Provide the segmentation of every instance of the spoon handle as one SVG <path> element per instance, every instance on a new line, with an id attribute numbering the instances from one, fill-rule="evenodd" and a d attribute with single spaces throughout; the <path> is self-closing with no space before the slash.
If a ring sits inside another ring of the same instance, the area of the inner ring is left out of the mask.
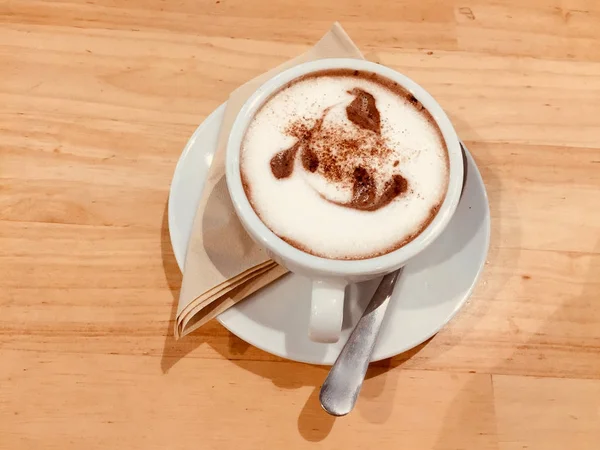
<path id="1" fill-rule="evenodd" d="M 332 415 L 341 416 L 348 414 L 353 408 L 361 388 L 384 316 L 398 276 L 402 269 L 401 269 L 384 276 L 371 300 L 333 365 L 320 391 L 320 402 L 325 411 Z"/>

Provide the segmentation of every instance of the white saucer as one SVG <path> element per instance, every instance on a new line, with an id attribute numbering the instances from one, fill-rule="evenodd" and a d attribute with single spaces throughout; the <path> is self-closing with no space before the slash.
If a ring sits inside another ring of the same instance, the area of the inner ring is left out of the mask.
<path id="1" fill-rule="evenodd" d="M 406 267 L 395 289 L 373 356 L 374 361 L 394 356 L 415 347 L 435 334 L 452 318 L 468 299 L 484 266 L 489 244 L 490 230 L 490 216 L 487 196 L 482 179 L 473 159 L 465 148 L 465 185 L 457 212 L 445 231 L 429 248 L 411 261 Z M 350 286 L 348 290 L 342 336 L 337 344 L 320 344 L 309 341 L 308 334 L 310 280 L 290 273 L 219 316 L 218 320 L 229 330 L 240 338 L 265 351 L 289 359 L 316 364 L 332 364 L 381 279 Z M 188 241 L 196 209 L 217 143 L 217 138 L 225 107 L 224 103 L 200 125 L 187 144 L 176 167 L 170 191 L 168 214 L 171 241 L 179 267 L 183 268 Z"/>

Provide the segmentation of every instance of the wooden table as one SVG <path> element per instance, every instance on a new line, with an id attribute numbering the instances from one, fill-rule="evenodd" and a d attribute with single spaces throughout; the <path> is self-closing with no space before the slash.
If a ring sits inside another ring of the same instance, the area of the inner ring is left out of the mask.
<path id="1" fill-rule="evenodd" d="M 600 3 L 594 0 L 363 1 L 308 0 L 301 2 L 230 0 L 120 0 L 0 1 L 0 449 L 290 449 L 294 448 L 447 450 L 600 449 Z M 179 343 L 171 335 L 181 277 L 169 241 L 166 206 L 171 176 L 184 144 L 199 123 L 241 83 L 299 53 L 317 40 L 337 18 L 365 53 L 376 52 L 383 63 L 408 74 L 437 97 L 477 160 L 488 188 L 492 215 L 492 243 L 485 274 L 469 304 L 433 340 L 403 355 L 372 366 L 354 413 L 336 420 L 324 414 L 318 403 L 318 391 L 328 369 L 281 360 L 250 346 L 214 322 Z"/>

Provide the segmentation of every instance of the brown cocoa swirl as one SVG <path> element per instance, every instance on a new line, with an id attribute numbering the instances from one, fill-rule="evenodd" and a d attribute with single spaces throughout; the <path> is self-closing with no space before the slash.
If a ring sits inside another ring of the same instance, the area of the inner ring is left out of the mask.
<path id="1" fill-rule="evenodd" d="M 302 143 L 301 141 L 297 141 L 291 148 L 279 152 L 271 159 L 270 164 L 272 174 L 278 179 L 290 177 L 293 172 L 296 154 Z"/>
<path id="2" fill-rule="evenodd" d="M 299 155 L 302 168 L 307 171 L 318 174 L 333 182 L 337 182 L 352 188 L 352 199 L 346 203 L 336 203 L 322 196 L 326 201 L 342 206 L 364 211 L 375 211 L 387 205 L 410 189 L 409 181 L 401 175 L 401 161 L 393 161 L 393 167 L 399 169 L 397 173 L 380 185 L 379 192 L 375 180 L 377 173 L 373 168 L 393 152 L 381 137 L 381 118 L 373 95 L 361 88 L 354 88 L 348 92 L 355 96 L 346 109 L 347 118 L 362 131 L 358 137 L 346 136 L 343 130 L 322 126 L 329 107 L 316 121 L 303 118 L 292 121 L 286 132 L 297 140 L 290 148 L 278 152 L 270 161 L 271 170 L 274 177 L 278 179 L 285 179 L 293 174 L 296 159 Z M 449 171 L 449 156 L 444 137 L 436 122 L 426 108 L 409 92 L 397 83 L 372 72 L 349 69 L 329 69 L 308 74 L 294 80 L 276 92 L 272 96 L 297 83 L 313 78 L 324 77 L 357 77 L 376 83 L 403 98 L 415 108 L 432 125 L 444 147 L 443 157 L 447 171 Z M 436 216 L 445 197 L 445 191 L 438 203 L 431 208 L 427 217 L 413 233 L 385 249 L 366 255 L 341 257 L 335 259 L 360 260 L 384 255 L 402 247 L 412 241 L 426 229 Z M 278 236 L 291 245 L 305 252 L 316 256 L 329 257 L 284 236 Z M 250 187 L 242 174 L 243 186 L 251 204 L 253 204 Z M 370 160 L 371 164 L 361 164 Z"/>
<path id="3" fill-rule="evenodd" d="M 374 211 L 387 205 L 397 197 L 408 190 L 408 181 L 400 174 L 394 174 L 382 184 L 384 188 L 378 189 L 376 169 L 392 152 L 381 137 L 380 114 L 373 95 L 362 89 L 355 88 L 348 92 L 356 97 L 346 108 L 347 118 L 360 129 L 358 136 L 349 136 L 345 130 L 340 128 L 324 128 L 323 123 L 330 108 L 326 109 L 311 127 L 310 120 L 302 119 L 293 121 L 286 132 L 298 140 L 289 148 L 279 152 L 270 159 L 271 172 L 276 179 L 286 178 L 292 175 L 297 154 L 301 151 L 302 168 L 311 173 L 317 172 L 329 181 L 352 185 L 353 198 L 347 203 L 334 202 L 322 196 L 326 200 L 341 206 L 366 211 Z"/>
<path id="4" fill-rule="evenodd" d="M 381 134 L 380 119 L 380 113 L 376 106 L 376 101 L 372 94 L 362 89 L 355 88 L 347 93 L 355 95 L 355 99 L 347 106 L 346 111 L 348 119 L 356 125 L 366 130 L 370 130 L 379 135 Z"/>
<path id="5" fill-rule="evenodd" d="M 298 150 L 303 149 L 302 160 L 303 166 L 307 171 L 314 172 L 317 170 L 319 164 L 317 156 L 308 144 L 312 139 L 313 134 L 319 131 L 322 125 L 325 116 L 330 108 L 327 108 L 311 128 L 309 128 L 303 123 L 299 123 L 294 127 L 289 129 L 287 132 L 298 140 L 289 148 L 278 152 L 270 161 L 271 170 L 276 179 L 288 178 L 293 172 L 295 160 Z"/>

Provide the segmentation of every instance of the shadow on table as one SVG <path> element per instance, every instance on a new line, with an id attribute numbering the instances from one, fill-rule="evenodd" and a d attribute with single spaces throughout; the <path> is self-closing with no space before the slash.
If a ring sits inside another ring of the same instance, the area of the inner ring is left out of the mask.
<path id="1" fill-rule="evenodd" d="M 503 374 L 522 373 L 522 367 L 528 366 L 528 375 L 546 376 L 550 373 L 556 376 L 583 378 L 589 377 L 588 373 L 576 373 L 582 367 L 559 366 L 544 354 L 551 345 L 552 338 L 561 328 L 560 323 L 572 324 L 574 329 L 578 323 L 600 324 L 600 310 L 593 306 L 600 295 L 600 240 L 592 251 L 587 274 L 584 279 L 586 287 L 580 294 L 564 301 L 561 307 L 549 317 L 541 328 L 530 334 L 523 343 L 516 345 L 510 354 L 497 365 L 489 370 L 489 374 L 477 374 L 463 387 L 447 410 L 442 429 L 437 438 L 434 450 L 447 450 L 457 448 L 476 448 L 484 450 L 498 450 L 500 439 L 511 441 L 520 448 L 538 448 L 543 445 L 544 437 L 533 434 L 524 436 L 513 428 L 498 428 L 498 424 L 507 423 L 506 413 L 498 415 L 506 401 L 497 404 L 493 383 L 493 374 L 498 373 Z M 594 344 L 587 336 L 588 341 L 573 339 L 573 346 L 593 348 Z M 531 280 L 530 275 L 522 274 L 524 283 Z M 551 408 L 560 408 L 561 404 L 553 403 Z M 592 371 L 596 368 L 587 366 L 586 371 Z M 600 365 L 588 359 L 588 364 Z M 571 409 L 571 417 L 575 417 L 576 412 Z M 522 333 L 520 329 L 512 329 L 516 333 Z M 513 421 L 508 416 L 508 424 Z M 580 426 L 576 431 L 583 432 Z M 489 394 L 487 398 L 481 392 Z M 513 441 L 517 438 L 524 441 Z M 561 373 L 555 374 L 558 369 Z"/>
<path id="2" fill-rule="evenodd" d="M 215 322 L 207 325 L 208 331 L 203 328 L 205 334 L 195 333 L 178 342 L 174 340 L 173 329 L 181 280 L 181 274 L 176 263 L 169 240 L 167 210 L 165 205 L 161 235 L 163 263 L 166 279 L 173 295 L 173 305 L 166 335 L 161 366 L 165 373 L 181 359 L 205 342 L 233 363 L 246 370 L 270 380 L 279 388 L 292 389 L 307 386 L 314 387 L 298 417 L 298 430 L 307 441 L 321 441 L 329 435 L 335 420 L 321 409 L 318 398 L 320 387 L 327 374 L 328 368 L 324 367 L 303 365 L 303 370 L 297 372 L 292 368 L 300 364 L 273 357 L 265 354 L 264 361 L 278 361 L 274 364 L 235 358 L 242 357 L 251 347 Z M 477 323 L 486 314 L 491 302 L 501 292 L 506 281 L 515 275 L 514 271 L 518 266 L 521 231 L 514 222 L 502 221 L 501 211 L 516 211 L 517 205 L 508 205 L 501 203 L 502 184 L 496 175 L 485 166 L 479 166 L 488 191 L 492 220 L 491 248 L 488 259 L 500 264 L 503 270 L 490 280 L 485 289 L 487 302 L 468 303 L 464 311 L 473 323 L 465 329 L 474 329 Z M 491 439 L 497 435 L 493 403 L 486 403 L 479 413 L 473 409 L 482 407 L 481 399 L 477 397 L 485 386 L 474 384 L 485 382 L 480 375 L 464 386 L 449 407 L 440 433 L 436 438 L 435 449 L 455 448 L 470 440 L 484 448 L 497 449 L 497 442 Z M 355 412 L 371 423 L 384 423 L 392 414 L 394 396 L 387 394 L 396 387 L 390 385 L 394 377 L 389 376 L 390 369 L 401 367 L 426 348 L 429 341 L 406 353 L 371 365 Z M 435 346 L 427 349 L 421 357 L 428 359 L 436 358 L 445 351 L 445 347 Z M 481 153 L 488 151 L 483 143 L 472 153 L 476 161 Z M 227 340 L 210 339 L 212 333 L 228 335 Z M 485 416 L 486 420 L 474 422 L 469 419 L 478 414 Z M 281 370 L 281 364 L 289 365 L 291 370 Z M 600 276 L 598 266 L 591 276 Z M 460 343 L 464 336 L 460 336 L 452 345 Z M 509 241 L 499 245 L 501 236 Z M 490 394 L 493 402 L 490 376 Z M 253 348 L 253 352 L 262 352 Z"/>
<path id="3" fill-rule="evenodd" d="M 312 392 L 300 413 L 298 420 L 298 428 L 301 435 L 309 441 L 318 441 L 324 439 L 331 430 L 335 419 L 324 412 L 320 407 L 318 396 L 320 386 L 327 373 L 326 367 L 304 365 L 302 372 L 293 370 L 293 366 L 301 364 L 264 354 L 264 360 L 254 361 L 240 358 L 249 350 L 250 345 L 225 329 L 216 321 L 212 321 L 200 330 L 176 342 L 174 335 L 174 327 L 182 276 L 173 253 L 168 227 L 168 205 L 165 205 L 161 230 L 161 248 L 164 273 L 173 298 L 172 308 L 165 332 L 165 339 L 161 361 L 161 369 L 165 374 L 180 360 L 204 344 L 209 345 L 234 364 L 264 378 L 270 379 L 275 386 L 285 389 L 294 389 L 306 386 L 314 387 Z M 213 339 L 215 335 L 226 335 L 227 339 Z M 281 364 L 289 365 L 290 370 L 281 370 Z M 252 349 L 253 352 L 264 353 L 258 349 Z M 273 360 L 278 364 L 267 364 Z"/>
<path id="4" fill-rule="evenodd" d="M 313 388 L 298 417 L 298 431 L 308 441 L 318 442 L 326 438 L 329 434 L 336 419 L 322 410 L 319 400 L 320 388 L 328 373 L 329 367 L 302 364 L 264 354 L 264 360 L 235 359 L 242 356 L 249 350 L 250 345 L 229 332 L 216 321 L 209 323 L 200 331 L 193 333 L 177 342 L 174 337 L 174 327 L 182 276 L 173 253 L 168 228 L 168 208 L 165 204 L 161 230 L 161 249 L 164 273 L 173 298 L 173 302 L 165 335 L 165 339 L 161 361 L 161 369 L 165 374 L 180 360 L 203 344 L 207 344 L 234 364 L 264 378 L 270 379 L 275 386 L 285 389 L 295 389 L 306 386 Z M 364 387 L 361 396 L 373 399 L 383 395 L 389 369 L 399 367 L 426 346 L 427 342 L 395 358 L 374 363 L 368 370 Z M 378 410 L 365 413 L 373 422 L 383 422 L 390 414 L 392 407 L 392 397 L 388 402 L 380 400 Z M 227 339 L 210 339 L 215 334 L 226 335 Z M 288 365 L 291 370 L 281 370 L 282 365 Z M 293 370 L 297 365 L 303 365 L 302 370 Z M 258 349 L 252 349 L 253 352 L 264 353 Z M 267 364 L 268 360 L 277 364 Z"/>
<path id="5" fill-rule="evenodd" d="M 464 333 L 458 336 L 453 336 L 443 345 L 430 345 L 424 344 L 409 352 L 395 357 L 388 361 L 371 365 L 368 378 L 361 393 L 356 409 L 363 418 L 372 423 L 384 423 L 393 415 L 393 402 L 379 399 L 382 394 L 394 399 L 396 389 L 403 389 L 402 385 L 397 386 L 399 378 L 388 369 L 399 367 L 414 358 L 409 367 L 428 365 L 426 361 L 443 360 L 443 354 L 461 343 L 472 331 L 477 329 L 477 324 L 489 313 L 491 302 L 467 302 L 459 314 L 458 320 L 462 319 Z M 450 406 L 442 424 L 440 434 L 436 439 L 435 449 L 468 448 L 496 449 L 496 439 L 493 403 L 485 404 L 477 396 L 488 387 L 479 377 L 472 386 L 469 382 L 458 394 Z M 519 229 L 509 222 L 510 230 L 500 230 L 497 220 L 500 215 L 501 182 L 489 168 L 479 166 L 487 188 L 493 225 L 491 231 L 491 246 L 488 260 L 503 261 L 502 267 L 509 269 L 494 276 L 486 288 L 486 298 L 493 299 L 501 290 L 517 264 L 519 253 L 521 233 Z M 510 236 L 509 251 L 502 250 L 497 247 L 501 234 Z M 469 416 L 473 415 L 482 419 L 477 421 L 469 420 Z M 477 163 L 477 152 L 470 151 Z M 464 448 L 464 442 L 469 444 Z"/>
<path id="6" fill-rule="evenodd" d="M 530 368 L 527 375 L 547 375 L 558 370 L 557 365 L 544 355 L 544 343 L 548 344 L 548 336 L 556 335 L 560 322 L 571 322 L 600 323 L 600 310 L 591 306 L 600 295 L 600 286 L 597 282 L 600 278 L 600 240 L 591 251 L 592 255 L 585 281 L 586 288 L 581 294 L 563 302 L 560 308 L 549 317 L 541 328 L 524 337 L 524 342 L 513 347 L 505 357 L 483 374 L 474 374 L 455 397 L 446 412 L 441 430 L 436 439 L 433 450 L 445 450 L 459 448 L 473 448 L 495 450 L 499 448 L 499 437 L 510 439 L 505 430 L 497 429 L 499 419 L 493 385 L 493 373 L 513 373 L 526 365 Z M 503 220 L 503 212 L 510 211 L 512 217 L 519 217 L 519 205 L 502 196 L 503 191 L 501 179 L 488 167 L 479 165 L 488 192 L 492 220 L 490 249 L 488 260 L 493 261 L 500 270 L 488 279 L 486 287 L 481 287 L 485 294 L 477 304 L 471 329 L 476 325 L 477 318 L 483 317 L 492 302 L 498 298 L 510 279 L 520 277 L 524 283 L 530 282 L 533 275 L 518 272 L 522 243 L 522 232 L 517 220 Z M 488 145 L 480 141 L 469 125 L 453 117 L 453 121 L 461 135 L 466 130 L 480 143 L 468 145 L 474 158 L 493 162 L 494 158 Z M 518 334 L 523 332 L 509 315 L 506 319 L 511 325 L 511 333 Z M 537 292 L 531 292 L 531 302 L 537 301 Z M 577 370 L 577 368 L 563 367 L 558 371 Z M 536 443 L 514 442 L 519 445 Z"/>
<path id="7" fill-rule="evenodd" d="M 471 323 L 464 326 L 464 330 L 475 330 L 478 322 L 487 315 L 491 302 L 502 290 L 507 280 L 512 277 L 520 256 L 521 240 L 521 229 L 514 222 L 502 221 L 502 211 L 511 211 L 518 215 L 518 206 L 513 204 L 507 205 L 506 199 L 502 199 L 502 182 L 489 166 L 480 164 L 482 160 L 493 162 L 493 158 L 485 144 L 475 143 L 480 141 L 477 134 L 468 124 L 457 117 L 451 117 L 459 135 L 471 137 L 474 141 L 465 143 L 477 165 L 483 179 L 488 196 L 491 220 L 490 246 L 487 260 L 502 265 L 503 270 L 491 278 L 485 276 L 485 270 L 481 279 L 485 281 L 485 301 L 468 303 L 462 313 L 469 313 L 465 316 Z M 468 381 L 453 400 L 447 411 L 434 445 L 433 450 L 442 450 L 458 448 L 477 448 L 483 450 L 496 450 L 498 446 L 496 423 L 491 375 L 487 378 L 474 374 L 472 380 Z M 453 342 L 453 346 L 458 344 L 470 333 L 468 331 Z M 505 238 L 504 246 L 500 247 L 501 237 Z M 489 398 L 482 397 L 482 392 L 489 393 Z"/>

